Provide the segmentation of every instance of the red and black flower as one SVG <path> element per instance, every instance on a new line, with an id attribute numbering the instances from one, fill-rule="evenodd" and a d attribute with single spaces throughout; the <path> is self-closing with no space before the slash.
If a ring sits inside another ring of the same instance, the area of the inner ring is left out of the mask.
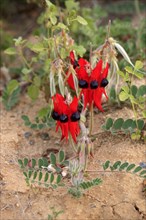
<path id="1" fill-rule="evenodd" d="M 65 138 L 68 140 L 69 131 L 74 141 L 76 142 L 76 138 L 79 134 L 80 131 L 78 122 L 80 119 L 80 114 L 78 111 L 78 98 L 76 97 L 74 97 L 73 101 L 69 104 L 67 104 L 65 98 L 59 94 L 57 94 L 51 99 L 53 99 L 54 109 L 52 113 L 52 115 L 53 119 L 57 121 L 56 130 L 57 132 L 59 127 L 60 127 L 62 132 L 62 136 L 61 140 Z"/>
<path id="2" fill-rule="evenodd" d="M 75 70 L 77 74 L 78 82 L 79 86 L 81 89 L 81 94 L 85 95 L 84 96 L 84 109 L 88 103 L 90 107 L 92 103 L 100 110 L 103 111 L 101 104 L 102 94 L 104 94 L 108 100 L 107 94 L 106 96 L 105 88 L 108 84 L 108 82 L 107 77 L 109 68 L 109 64 L 107 63 L 105 68 L 103 68 L 103 61 L 101 60 L 98 62 L 94 69 L 92 69 L 90 63 L 86 60 L 82 58 L 81 57 L 78 61 L 78 66 L 75 67 Z M 68 79 L 68 83 L 73 90 L 74 88 L 74 83 L 72 75 L 70 75 Z M 74 57 L 74 55 L 72 51 L 70 54 L 70 57 L 72 65 L 73 65 Z"/>

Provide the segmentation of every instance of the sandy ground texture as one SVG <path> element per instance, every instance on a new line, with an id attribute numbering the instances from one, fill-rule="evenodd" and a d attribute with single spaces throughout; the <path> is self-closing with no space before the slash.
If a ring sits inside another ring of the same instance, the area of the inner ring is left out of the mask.
<path id="1" fill-rule="evenodd" d="M 91 189 L 80 198 L 75 198 L 68 194 L 66 188 L 58 188 L 57 190 L 47 189 L 39 187 L 31 188 L 27 187 L 26 183 L 17 163 L 18 158 L 31 157 L 37 158 L 42 156 L 42 154 L 51 148 L 60 149 L 60 134 L 55 133 L 55 129 L 47 131 L 49 135 L 48 140 L 43 140 L 40 132 L 32 130 L 24 126 L 21 117 L 22 114 L 27 114 L 30 118 L 34 118 L 39 109 L 46 106 L 45 102 L 41 96 L 34 104 L 25 96 L 21 98 L 19 105 L 9 112 L 5 111 L 1 104 L 1 154 L 0 159 L 1 173 L 0 177 L 1 191 L 1 220 L 47 220 L 49 214 L 52 214 L 52 206 L 55 211 L 64 211 L 56 218 L 60 220 L 137 220 L 146 219 L 146 209 L 145 196 L 142 191 L 143 187 L 143 179 L 135 175 L 119 173 L 90 173 L 90 177 L 99 177 L 103 179 L 103 183 L 101 185 Z M 146 157 L 146 149 L 144 144 L 140 142 L 131 141 L 129 137 L 123 136 L 113 136 L 102 132 L 100 128 L 107 117 L 111 117 L 116 118 L 120 116 L 124 118 L 132 117 L 133 114 L 131 110 L 124 106 L 123 109 L 111 109 L 104 113 L 95 114 L 94 133 L 100 132 L 94 144 L 95 148 L 94 157 L 89 163 L 88 170 L 93 170 L 100 169 L 102 163 L 108 160 L 115 161 L 119 160 L 139 164 L 145 161 Z M 25 137 L 25 132 L 31 132 L 32 135 L 28 138 Z M 68 146 L 64 146 L 67 153 L 71 153 Z"/>

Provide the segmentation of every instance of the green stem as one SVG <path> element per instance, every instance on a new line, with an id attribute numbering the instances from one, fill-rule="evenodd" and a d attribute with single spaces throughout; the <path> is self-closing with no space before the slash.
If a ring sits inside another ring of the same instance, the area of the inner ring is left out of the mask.
<path id="1" fill-rule="evenodd" d="M 77 152 L 77 150 L 74 144 L 71 136 L 69 134 L 69 140 L 73 149 L 76 154 Z"/>
<path id="2" fill-rule="evenodd" d="M 140 18 L 141 16 L 139 4 L 139 0 L 135 0 L 134 3 L 137 16 Z"/>

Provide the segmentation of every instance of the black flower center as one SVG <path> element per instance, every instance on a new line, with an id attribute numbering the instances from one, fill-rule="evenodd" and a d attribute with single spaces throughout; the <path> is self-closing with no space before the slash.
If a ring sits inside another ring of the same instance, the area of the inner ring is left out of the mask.
<path id="1" fill-rule="evenodd" d="M 85 80 L 79 80 L 79 87 L 82 88 L 88 88 L 88 82 Z"/>
<path id="2" fill-rule="evenodd" d="M 94 80 L 90 82 L 90 88 L 93 89 L 97 89 L 98 87 L 98 82 L 95 80 Z"/>
<path id="3" fill-rule="evenodd" d="M 106 87 L 108 84 L 109 83 L 107 79 L 105 78 L 101 81 L 100 86 L 102 87 Z"/>
<path id="4" fill-rule="evenodd" d="M 55 120 L 59 120 L 60 116 L 57 112 L 53 111 L 52 114 L 52 118 Z"/>
<path id="5" fill-rule="evenodd" d="M 78 111 L 74 113 L 71 115 L 71 120 L 72 122 L 76 122 L 76 121 L 80 120 L 80 113 Z"/>
<path id="6" fill-rule="evenodd" d="M 64 123 L 68 122 L 68 116 L 64 114 L 60 115 L 60 119 L 59 117 L 60 122 Z"/>

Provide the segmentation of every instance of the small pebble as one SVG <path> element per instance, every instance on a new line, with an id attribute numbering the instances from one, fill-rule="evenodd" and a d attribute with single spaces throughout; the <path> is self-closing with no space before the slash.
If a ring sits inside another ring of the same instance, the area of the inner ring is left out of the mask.
<path id="1" fill-rule="evenodd" d="M 24 135 L 24 137 L 28 139 L 31 135 L 32 137 L 32 133 L 30 132 L 25 132 Z"/>
<path id="2" fill-rule="evenodd" d="M 41 133 L 40 136 L 42 140 L 49 140 L 50 138 L 48 133 Z"/>
<path id="3" fill-rule="evenodd" d="M 90 208 L 96 208 L 96 205 L 94 204 L 90 204 Z"/>
<path id="4" fill-rule="evenodd" d="M 143 168 L 146 168 L 146 163 L 145 162 L 141 162 L 139 165 Z"/>
<path id="5" fill-rule="evenodd" d="M 30 145 L 34 145 L 35 143 L 35 141 L 34 140 L 30 140 L 29 143 Z"/>

